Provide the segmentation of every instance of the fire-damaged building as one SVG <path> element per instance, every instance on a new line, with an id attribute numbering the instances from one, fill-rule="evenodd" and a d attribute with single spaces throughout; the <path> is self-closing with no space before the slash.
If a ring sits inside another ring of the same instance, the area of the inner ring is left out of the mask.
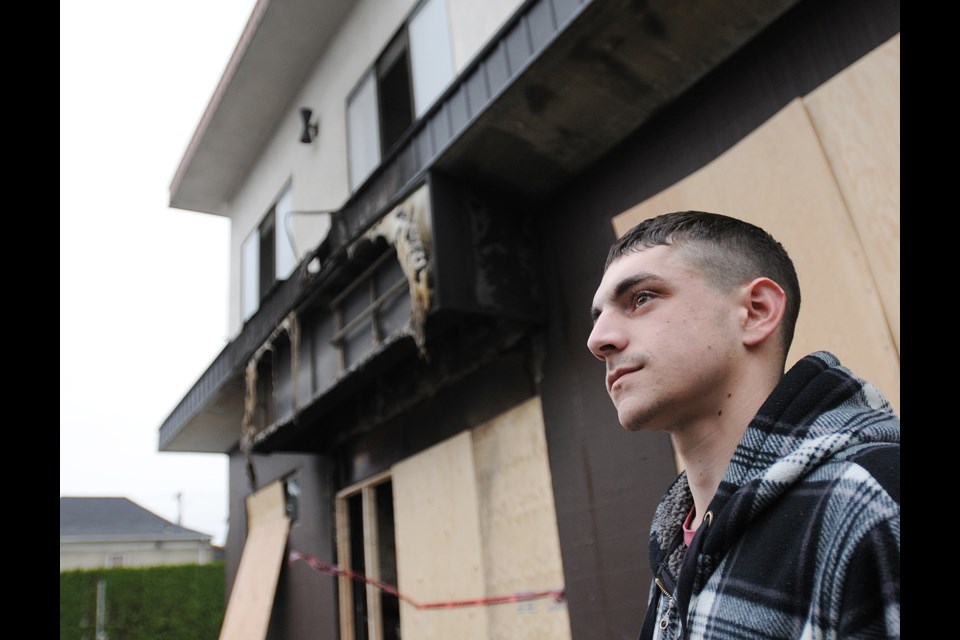
<path id="1" fill-rule="evenodd" d="M 639 630 L 648 595 L 647 537 L 653 509 L 679 469 L 666 434 L 624 431 L 604 389 L 604 367 L 588 352 L 589 308 L 610 242 L 634 224 L 661 212 L 691 209 L 717 211 L 756 222 L 785 243 L 797 266 L 805 301 L 788 364 L 822 348 L 877 385 L 899 409 L 899 2 L 883 0 L 259 0 L 172 180 L 170 206 L 230 218 L 230 341 L 160 427 L 159 449 L 229 455 L 230 525 L 226 546 L 229 603 L 221 637 L 314 639 L 633 638 Z"/>

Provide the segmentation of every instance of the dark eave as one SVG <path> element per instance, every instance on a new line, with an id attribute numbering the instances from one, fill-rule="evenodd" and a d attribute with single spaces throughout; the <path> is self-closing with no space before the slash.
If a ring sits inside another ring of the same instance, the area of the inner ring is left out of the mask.
<path id="1" fill-rule="evenodd" d="M 225 216 L 226 205 L 232 198 L 319 58 L 325 46 L 354 4 L 349 0 L 259 0 L 256 5 L 170 184 L 170 207 Z"/>
<path id="2" fill-rule="evenodd" d="M 335 217 L 332 239 L 334 253 L 368 227 L 428 170 L 435 168 L 529 198 L 542 198 L 584 170 L 767 27 L 799 0 L 709 0 L 695 3 L 616 0 L 530 0 L 522 6 Z"/>
<path id="3" fill-rule="evenodd" d="M 332 286 L 343 266 L 345 248 L 434 169 L 533 199 L 543 198 L 579 174 L 772 23 L 798 0 L 708 0 L 696 3 L 613 0 L 534 0 L 526 2 L 334 217 L 334 225 L 323 249 L 328 255 L 318 276 L 309 281 L 295 278 L 283 283 L 236 339 L 222 353 L 161 427 L 161 450 L 229 451 L 238 441 L 242 408 L 242 371 L 249 357 L 301 298 L 312 293 L 301 289 Z"/>
<path id="4" fill-rule="evenodd" d="M 721 0 L 696 2 L 615 0 L 590 2 L 560 37 L 551 34 L 546 2 L 534 3 L 523 20 L 507 33 L 485 62 L 487 80 L 506 70 L 513 70 L 518 59 L 522 72 L 499 97 L 472 122 L 436 163 L 438 167 L 530 196 L 544 196 L 582 172 L 783 14 L 797 0 Z M 551 40 L 541 53 L 535 49 L 542 40 Z"/>

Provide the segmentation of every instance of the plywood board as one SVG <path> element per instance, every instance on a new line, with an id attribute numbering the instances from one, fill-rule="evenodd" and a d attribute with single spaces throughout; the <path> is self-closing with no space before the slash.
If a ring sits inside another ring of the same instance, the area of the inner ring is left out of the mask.
<path id="1" fill-rule="evenodd" d="M 643 219 L 671 211 L 694 209 L 718 212 L 747 220 L 766 229 L 786 246 L 798 270 L 802 294 L 802 306 L 788 366 L 807 353 L 818 350 L 829 350 L 857 374 L 872 381 L 897 408 L 900 402 L 899 354 L 888 329 L 884 311 L 865 253 L 802 101 L 797 99 L 716 160 L 669 188 L 614 218 L 613 223 L 618 236 Z"/>
<path id="2" fill-rule="evenodd" d="M 475 599 L 485 596 L 478 503 L 471 434 L 464 432 L 394 466 L 392 471 L 394 498 L 398 578 L 400 591 L 419 602 L 430 602 Z M 489 637 L 486 608 L 481 606 L 456 609 L 418 610 L 403 601 L 401 605 L 402 637 L 423 640 L 485 640 Z"/>
<path id="3" fill-rule="evenodd" d="M 900 348 L 900 38 L 899 34 L 808 95 L 804 101 L 865 250 L 898 353 Z"/>
<path id="4" fill-rule="evenodd" d="M 281 565 L 284 557 L 290 521 L 286 514 L 284 490 L 281 481 L 275 481 L 247 498 L 248 533 L 234 586 L 232 590 L 220 635 L 220 640 L 256 640 L 265 638 L 267 631 Z"/>
<path id="5" fill-rule="evenodd" d="M 485 576 L 487 591 L 492 595 L 561 589 L 564 583 L 556 516 L 540 399 L 534 397 L 473 431 L 473 447 L 477 478 Z M 496 605 L 489 608 L 489 637 L 507 640 L 569 639 L 571 635 L 567 607 L 550 598 L 521 603 Z"/>

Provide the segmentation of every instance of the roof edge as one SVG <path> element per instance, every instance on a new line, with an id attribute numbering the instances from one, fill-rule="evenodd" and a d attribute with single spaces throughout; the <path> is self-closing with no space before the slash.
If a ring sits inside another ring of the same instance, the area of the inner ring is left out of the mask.
<path id="1" fill-rule="evenodd" d="M 258 0 L 249 18 L 229 60 L 182 157 L 169 187 L 169 206 L 179 208 L 174 203 L 178 191 L 194 157 L 198 146 L 209 126 L 210 122 L 220 105 L 229 86 L 232 81 L 243 58 L 246 54 L 267 10 L 271 0 Z"/>
<path id="2" fill-rule="evenodd" d="M 140 534 L 132 534 L 126 535 L 122 534 L 98 535 L 93 534 L 81 535 L 60 535 L 60 543 L 101 542 L 105 543 L 112 542 L 154 542 L 158 540 L 175 541 L 189 541 L 193 540 L 206 541 L 211 541 L 214 536 L 197 532 L 195 533 L 177 533 L 150 535 Z"/>

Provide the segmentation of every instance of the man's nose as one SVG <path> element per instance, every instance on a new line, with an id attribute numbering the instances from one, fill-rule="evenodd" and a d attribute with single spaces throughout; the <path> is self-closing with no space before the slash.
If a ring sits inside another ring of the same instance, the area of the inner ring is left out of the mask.
<path id="1" fill-rule="evenodd" d="M 626 336 L 620 324 L 612 314 L 604 312 L 597 318 L 587 342 L 587 347 L 596 358 L 603 361 L 610 355 L 623 349 L 626 344 Z"/>

